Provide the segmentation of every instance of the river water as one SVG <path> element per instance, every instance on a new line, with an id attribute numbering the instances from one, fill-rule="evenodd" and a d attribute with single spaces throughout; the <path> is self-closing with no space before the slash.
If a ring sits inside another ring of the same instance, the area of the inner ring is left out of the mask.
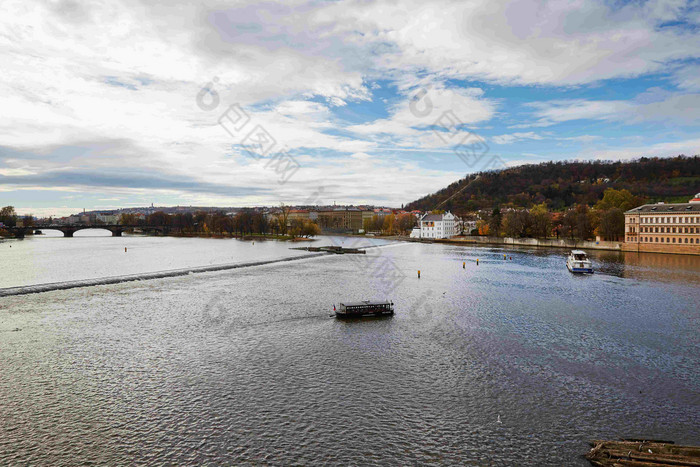
<path id="1" fill-rule="evenodd" d="M 148 463 L 169 464 L 336 464 L 587 465 L 582 456 L 592 438 L 643 437 L 700 445 L 700 257 L 593 252 L 596 275 L 575 277 L 565 269 L 565 250 L 510 249 L 400 243 L 368 249 L 366 255 L 329 256 L 230 270 L 0 298 L 0 462 L 56 465 Z M 288 243 L 205 239 L 77 238 L 0 243 L 3 288 L 57 280 L 57 264 L 83 265 L 82 272 L 65 272 L 72 281 L 105 273 L 105 264 L 129 241 L 129 261 L 116 268 L 123 273 L 299 254 Z M 394 301 L 397 314 L 388 318 L 340 321 L 329 316 L 338 301 L 388 298 Z"/>

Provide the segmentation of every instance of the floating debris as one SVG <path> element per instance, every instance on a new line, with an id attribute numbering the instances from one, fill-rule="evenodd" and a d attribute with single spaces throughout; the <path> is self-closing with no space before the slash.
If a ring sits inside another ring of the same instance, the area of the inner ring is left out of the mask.
<path id="1" fill-rule="evenodd" d="M 633 439 L 625 439 L 618 441 L 595 440 L 590 443 L 593 447 L 584 457 L 593 465 L 605 467 L 610 466 L 640 466 L 650 467 L 673 466 L 700 466 L 700 447 L 675 445 L 673 441 L 668 441 Z"/>

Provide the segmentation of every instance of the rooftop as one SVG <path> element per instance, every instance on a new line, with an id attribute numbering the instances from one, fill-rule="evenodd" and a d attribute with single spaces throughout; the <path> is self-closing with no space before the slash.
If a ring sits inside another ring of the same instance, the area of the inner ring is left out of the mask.
<path id="1" fill-rule="evenodd" d="M 700 203 L 679 203 L 675 204 L 647 204 L 632 209 L 626 212 L 627 214 L 650 213 L 700 213 Z"/>

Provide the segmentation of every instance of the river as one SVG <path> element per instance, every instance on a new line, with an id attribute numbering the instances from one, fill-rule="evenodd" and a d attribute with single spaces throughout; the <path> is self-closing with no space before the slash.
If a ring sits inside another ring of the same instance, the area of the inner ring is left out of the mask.
<path id="1" fill-rule="evenodd" d="M 508 249 L 373 241 L 366 255 L 334 255 L 238 269 L 0 298 L 0 458 L 2 462 L 58 465 L 147 463 L 170 464 L 338 464 L 588 465 L 581 457 L 592 438 L 643 437 L 700 445 L 700 257 L 591 251 L 597 274 L 577 277 L 566 271 L 564 250 Z M 3 265 L 2 288 L 136 272 L 301 255 L 286 242 L 138 237 L 40 238 L 0 243 Z M 393 299 L 397 314 L 388 318 L 342 321 L 330 317 L 334 303 L 362 299 Z M 355 239 L 324 238 L 322 242 L 355 245 Z"/>

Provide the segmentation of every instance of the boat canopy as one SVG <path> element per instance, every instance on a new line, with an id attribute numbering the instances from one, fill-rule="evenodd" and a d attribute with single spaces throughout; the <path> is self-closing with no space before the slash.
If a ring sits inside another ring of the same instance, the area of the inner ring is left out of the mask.
<path id="1" fill-rule="evenodd" d="M 393 303 L 387 300 L 381 301 L 370 301 L 366 301 L 352 302 L 340 303 L 341 306 L 350 307 L 360 307 L 371 306 L 386 305 L 390 305 Z"/>

